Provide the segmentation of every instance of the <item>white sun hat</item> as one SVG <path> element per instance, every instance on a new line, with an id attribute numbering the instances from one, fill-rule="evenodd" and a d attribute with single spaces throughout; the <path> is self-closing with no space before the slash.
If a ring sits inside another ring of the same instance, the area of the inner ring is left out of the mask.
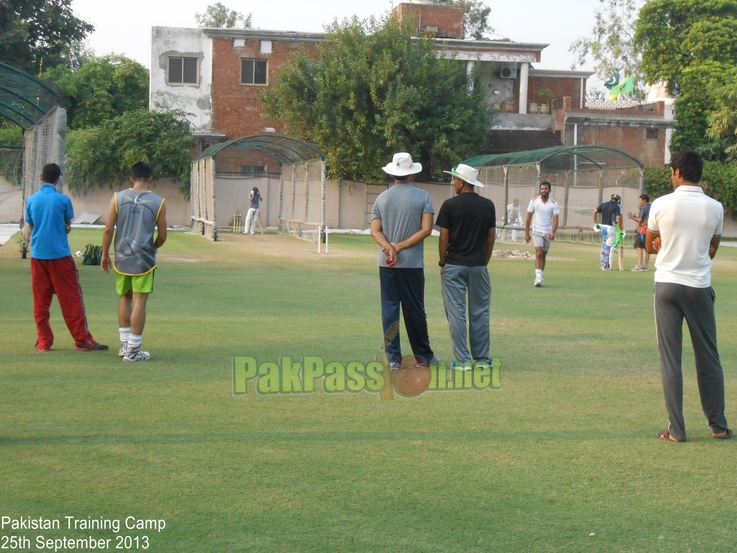
<path id="1" fill-rule="evenodd" d="M 459 164 L 456 168 L 450 171 L 442 171 L 445 173 L 450 174 L 474 186 L 478 187 L 485 188 L 484 184 L 477 180 L 478 174 L 478 170 L 470 166 L 463 164 Z"/>
<path id="2" fill-rule="evenodd" d="M 384 171 L 390 175 L 395 176 L 405 176 L 422 172 L 422 165 L 419 163 L 414 163 L 409 153 L 401 152 L 403 153 L 396 153 L 393 157 L 393 161 L 383 168 Z"/>

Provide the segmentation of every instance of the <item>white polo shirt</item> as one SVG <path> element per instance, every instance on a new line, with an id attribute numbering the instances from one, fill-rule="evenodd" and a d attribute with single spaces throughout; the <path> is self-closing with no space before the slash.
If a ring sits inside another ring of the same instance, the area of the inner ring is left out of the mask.
<path id="1" fill-rule="evenodd" d="M 543 202 L 539 196 L 530 201 L 527 211 L 529 213 L 533 213 L 533 217 L 531 223 L 532 228 L 531 233 L 537 235 L 546 235 L 552 232 L 553 226 L 553 216 L 560 213 L 559 206 L 556 201 L 549 197 L 547 202 Z"/>
<path id="2" fill-rule="evenodd" d="M 701 187 L 682 185 L 675 189 L 673 193 L 660 197 L 653 201 L 648 221 L 648 229 L 653 232 L 660 232 L 661 249 L 657 256 L 654 282 L 673 283 L 696 288 L 705 288 L 711 285 L 711 260 L 708 254 L 712 237 L 721 235 L 723 227 L 724 210 L 721 203 L 705 195 Z"/>

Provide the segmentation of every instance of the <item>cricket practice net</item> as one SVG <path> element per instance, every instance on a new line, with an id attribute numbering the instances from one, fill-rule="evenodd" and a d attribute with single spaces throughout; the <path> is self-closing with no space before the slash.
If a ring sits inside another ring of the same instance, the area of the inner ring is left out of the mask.
<path id="1" fill-rule="evenodd" d="M 62 170 L 63 174 L 64 166 L 66 127 L 67 115 L 63 108 L 55 107 L 31 128 L 24 132 L 23 185 L 23 195 L 24 201 L 40 188 L 40 177 L 44 165 L 55 162 Z M 63 175 L 56 188 L 59 192 L 63 192 Z"/>
<path id="2" fill-rule="evenodd" d="M 317 243 L 319 253 L 320 243 L 325 241 L 327 230 L 325 224 L 326 200 L 325 165 L 323 161 L 318 158 L 303 162 L 283 165 L 279 195 L 279 230 L 301 239 Z"/>

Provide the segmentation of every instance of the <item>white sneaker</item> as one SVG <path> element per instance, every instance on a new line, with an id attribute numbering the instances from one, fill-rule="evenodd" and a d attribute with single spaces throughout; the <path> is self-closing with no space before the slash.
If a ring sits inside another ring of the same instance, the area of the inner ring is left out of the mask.
<path id="1" fill-rule="evenodd" d="M 125 361 L 130 362 L 150 360 L 150 356 L 149 352 L 143 351 L 140 349 L 140 345 L 136 347 L 129 347 L 123 359 Z"/>
<path id="2" fill-rule="evenodd" d="M 534 286 L 537 287 L 543 287 L 544 285 L 543 279 L 539 278 L 536 278 L 534 282 Z"/>
<path id="3" fill-rule="evenodd" d="M 118 355 L 120 357 L 125 357 L 125 356 L 127 352 L 127 342 L 121 341 L 120 344 L 120 349 Z"/>

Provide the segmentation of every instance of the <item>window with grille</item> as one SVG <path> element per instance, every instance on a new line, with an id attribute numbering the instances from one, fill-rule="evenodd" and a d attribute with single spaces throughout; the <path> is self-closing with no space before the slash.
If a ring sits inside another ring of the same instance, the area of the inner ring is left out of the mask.
<path id="1" fill-rule="evenodd" d="M 250 84 L 263 85 L 267 84 L 267 60 L 247 59 L 241 59 L 241 84 Z"/>
<path id="2" fill-rule="evenodd" d="M 194 57 L 169 57 L 168 78 L 168 83 L 173 84 L 198 84 L 198 59 Z"/>
<path id="3" fill-rule="evenodd" d="M 262 165 L 240 165 L 240 175 L 257 176 L 262 176 L 266 174 L 266 166 Z"/>

